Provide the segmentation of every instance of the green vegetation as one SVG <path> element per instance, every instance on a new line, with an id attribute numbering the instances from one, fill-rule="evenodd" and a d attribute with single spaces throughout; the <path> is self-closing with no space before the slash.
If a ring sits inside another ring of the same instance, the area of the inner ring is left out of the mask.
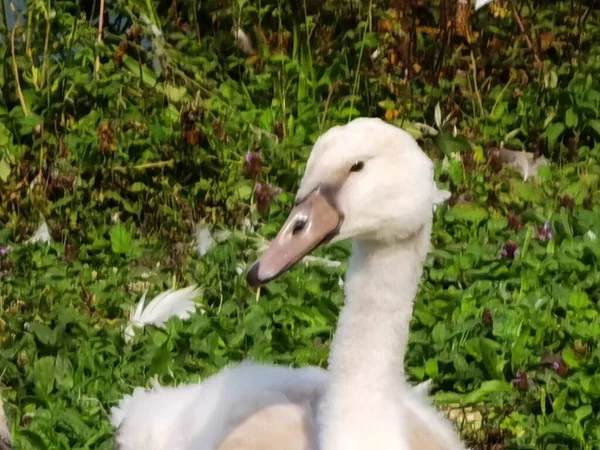
<path id="1" fill-rule="evenodd" d="M 318 253 L 345 263 L 338 267 L 300 265 L 257 295 L 248 288 L 241 271 L 255 258 L 263 238 L 271 238 L 286 215 L 312 143 L 323 130 L 358 116 L 380 116 L 412 132 L 435 161 L 439 186 L 452 192 L 449 202 L 436 210 L 432 251 L 415 311 L 406 366 L 411 382 L 432 378 L 437 403 L 459 421 L 471 445 L 478 449 L 600 449 L 600 247 L 596 238 L 600 233 L 600 5 L 596 0 L 495 2 L 476 13 L 451 1 L 290 1 L 234 2 L 185 0 L 107 2 L 101 44 L 97 44 L 99 2 L 27 0 L 27 10 L 12 31 L 5 27 L 7 10 L 0 13 L 0 153 L 0 391 L 17 449 L 111 449 L 113 432 L 108 419 L 109 410 L 124 394 L 156 377 L 162 385 L 197 381 L 242 358 L 296 365 L 326 365 L 328 346 L 344 296 L 338 284 L 349 252 L 347 242 Z M 131 308 L 148 288 L 150 298 L 164 290 L 196 283 L 203 289 L 197 312 L 189 320 L 171 319 L 165 329 L 147 327 L 127 343 L 122 336 Z M 201 257 L 190 243 L 199 221 L 233 233 Z M 525 179 L 506 163 L 505 147 L 548 159 Z M 44 217 L 53 241 L 50 245 L 24 243 Z M 245 51 L 231 32 L 239 24 L 253 46 Z"/>

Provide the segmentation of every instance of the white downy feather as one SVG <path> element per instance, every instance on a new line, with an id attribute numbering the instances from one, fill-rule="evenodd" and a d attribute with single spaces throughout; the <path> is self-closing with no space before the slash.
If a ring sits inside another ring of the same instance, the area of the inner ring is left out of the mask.
<path id="1" fill-rule="evenodd" d="M 232 29 L 232 33 L 236 39 L 236 42 L 239 48 L 248 55 L 252 55 L 256 53 L 254 49 L 250 39 L 247 35 L 242 28 L 233 26 Z"/>
<path id="2" fill-rule="evenodd" d="M 533 154 L 521 151 L 516 151 L 500 148 L 500 155 L 504 162 L 520 173 L 524 181 L 530 178 L 536 177 L 538 169 L 541 166 L 547 164 L 547 160 L 542 156 L 534 160 Z"/>
<path id="3" fill-rule="evenodd" d="M 440 189 L 436 187 L 436 193 L 434 199 L 434 203 L 433 207 L 434 211 L 436 210 L 438 206 L 446 201 L 450 198 L 451 194 L 449 191 Z"/>
<path id="4" fill-rule="evenodd" d="M 0 397 L 0 448 L 12 448 L 12 440 L 8 426 L 7 419 L 4 411 L 2 399 Z"/>
<path id="5" fill-rule="evenodd" d="M 51 239 L 46 221 L 42 220 L 33 236 L 32 236 L 25 242 L 28 244 L 32 244 L 39 243 L 46 244 L 51 242 Z"/>
<path id="6" fill-rule="evenodd" d="M 195 234 L 193 245 L 198 255 L 203 256 L 219 243 L 223 242 L 229 238 L 231 234 L 231 232 L 227 230 L 218 230 L 211 234 L 210 227 L 203 222 L 201 222 L 196 225 Z"/>
<path id="7" fill-rule="evenodd" d="M 183 320 L 187 320 L 196 309 L 197 305 L 193 300 L 201 295 L 201 289 L 194 285 L 174 291 L 168 290 L 160 294 L 144 307 L 145 300 L 147 292 L 145 291 L 135 308 L 131 308 L 129 323 L 125 330 L 124 335 L 126 341 L 129 342 L 134 336 L 134 328 L 142 328 L 148 325 L 153 325 L 164 329 L 166 322 L 172 317 L 178 317 Z"/>
<path id="8" fill-rule="evenodd" d="M 479 9 L 484 6 L 492 2 L 494 0 L 476 0 L 475 5 L 475 10 Z"/>
<path id="9" fill-rule="evenodd" d="M 208 227 L 202 222 L 196 226 L 194 242 L 195 250 L 199 256 L 203 256 L 215 246 L 216 242 L 211 233 Z"/>

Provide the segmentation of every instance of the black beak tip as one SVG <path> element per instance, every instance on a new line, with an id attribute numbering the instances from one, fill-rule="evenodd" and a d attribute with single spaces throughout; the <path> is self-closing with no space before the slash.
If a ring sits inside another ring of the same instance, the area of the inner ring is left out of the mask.
<path id="1" fill-rule="evenodd" d="M 259 278 L 259 273 L 258 275 L 260 263 L 256 262 L 248 271 L 246 277 L 247 282 L 250 286 L 254 288 L 258 288 L 261 284 L 261 282 Z"/>

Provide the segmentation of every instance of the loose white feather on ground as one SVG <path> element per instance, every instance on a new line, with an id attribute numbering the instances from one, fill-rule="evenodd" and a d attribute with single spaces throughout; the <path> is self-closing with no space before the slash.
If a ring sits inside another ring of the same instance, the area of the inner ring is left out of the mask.
<path id="1" fill-rule="evenodd" d="M 152 325 L 163 328 L 170 317 L 178 317 L 183 320 L 187 320 L 196 309 L 197 305 L 193 300 L 202 294 L 202 290 L 196 285 L 192 285 L 188 287 L 174 291 L 170 290 L 163 292 L 154 298 L 151 302 L 144 306 L 147 292 L 145 292 L 135 308 L 131 308 L 129 323 L 125 330 L 124 334 L 125 340 L 129 342 L 135 335 L 134 328 L 142 328 L 148 325 Z"/>

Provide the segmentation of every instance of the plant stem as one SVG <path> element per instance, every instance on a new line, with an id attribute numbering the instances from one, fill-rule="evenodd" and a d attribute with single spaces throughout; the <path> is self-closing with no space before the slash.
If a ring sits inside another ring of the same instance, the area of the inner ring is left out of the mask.
<path id="1" fill-rule="evenodd" d="M 4 0 L 0 0 L 0 17 L 1 21 L 0 24 L 4 29 L 8 31 L 8 26 L 6 12 L 4 5 Z"/>
<path id="2" fill-rule="evenodd" d="M 541 58 L 537 47 L 532 41 L 525 28 L 523 21 L 515 7 L 511 2 L 512 11 L 518 26 L 528 45 L 528 46 L 533 53 L 536 65 L 544 65 Z"/>
<path id="3" fill-rule="evenodd" d="M 146 163 L 129 167 L 118 166 L 113 168 L 114 171 L 118 171 L 124 173 L 128 170 L 143 170 L 155 168 L 170 167 L 174 167 L 174 159 L 169 159 L 171 160 Z"/>
<path id="4" fill-rule="evenodd" d="M 104 15 L 104 10 L 105 2 L 104 0 L 100 0 L 99 22 L 98 27 L 98 31 L 97 40 L 98 44 L 101 44 L 102 40 L 103 21 Z M 100 63 L 99 54 L 96 55 L 95 68 L 95 74 L 96 78 L 100 67 Z"/>
<path id="5" fill-rule="evenodd" d="M 473 75 L 474 89 L 479 105 L 482 119 L 484 115 L 484 110 L 483 108 L 482 101 L 477 82 L 477 71 L 476 64 L 474 56 L 472 49 L 470 53 Z"/>
<path id="6" fill-rule="evenodd" d="M 20 84 L 19 77 L 18 69 L 16 60 L 14 39 L 15 33 L 17 27 L 15 26 L 11 33 L 11 51 L 13 71 L 14 76 L 17 89 L 17 94 L 22 108 L 25 116 L 29 116 L 29 111 L 22 92 Z"/>

